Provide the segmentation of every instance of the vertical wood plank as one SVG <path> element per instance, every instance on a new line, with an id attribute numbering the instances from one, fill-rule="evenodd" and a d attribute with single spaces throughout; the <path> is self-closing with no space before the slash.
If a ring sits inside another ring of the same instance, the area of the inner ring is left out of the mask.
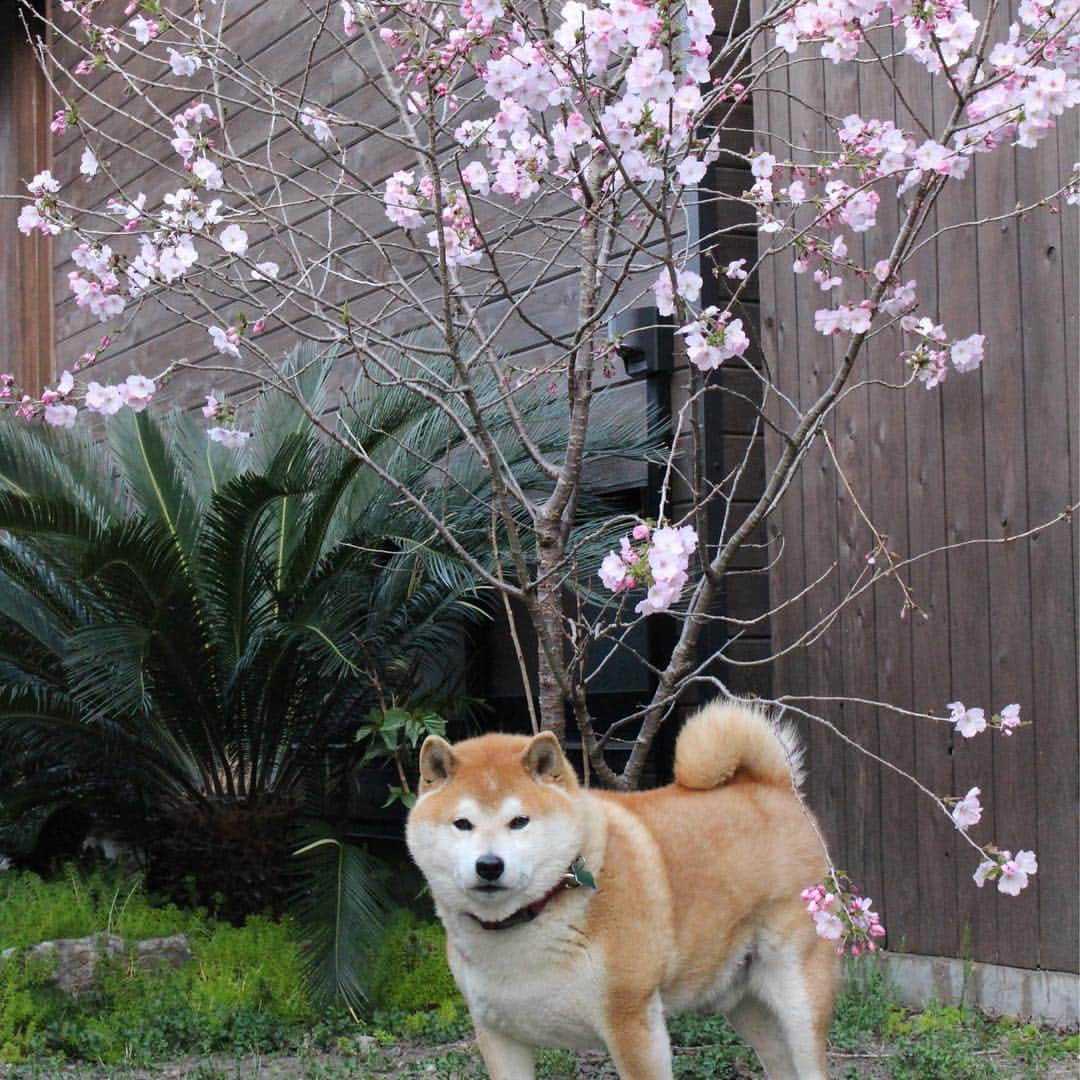
<path id="1" fill-rule="evenodd" d="M 1015 221 L 986 223 L 977 232 L 980 331 L 987 337 L 987 360 L 982 369 L 982 414 L 985 455 L 987 535 L 991 540 L 1024 531 L 1028 524 L 1026 498 L 1027 436 L 1024 412 L 1024 373 L 1020 294 L 1009 282 L 1022 274 Z M 986 619 L 990 636 L 988 707 L 998 710 L 1008 702 L 1030 703 L 1032 691 L 1032 651 L 1027 609 L 1031 588 L 1025 544 L 988 546 L 988 585 Z M 971 834 L 980 841 L 1011 845 L 1018 838 L 1036 836 L 1036 808 L 1031 786 L 1023 779 L 1034 774 L 1034 739 L 1030 729 L 1012 737 L 987 739 L 992 753 L 992 773 L 986 776 L 984 821 Z M 1029 895 L 1016 900 L 995 895 L 997 922 L 996 960 L 1006 964 L 1026 964 L 1038 956 L 1039 922 L 1037 902 Z M 1016 170 L 1021 161 L 1014 153 L 997 153 L 977 162 L 974 178 L 977 217 L 994 215 L 1016 203 Z M 970 891 L 972 882 L 964 875 L 973 871 L 977 857 L 968 852 L 958 867 L 959 886 Z M 1007 5 L 1000 8 L 993 32 L 996 38 L 1008 38 L 1009 13 Z"/>
<path id="2" fill-rule="evenodd" d="M 905 434 L 910 548 L 913 554 L 941 546 L 946 538 L 943 430 L 940 395 L 913 385 L 906 396 Z M 919 906 L 918 929 L 911 947 L 917 952 L 956 956 L 957 936 L 950 918 L 956 903 L 954 829 L 924 798 L 918 799 L 915 825 L 917 839 L 916 890 Z M 926 618 L 910 617 L 912 685 L 910 700 L 914 711 L 941 712 L 950 692 L 950 642 L 948 618 L 948 570 L 945 558 L 938 556 L 913 564 L 909 578 L 913 593 Z M 934 792 L 952 791 L 952 732 L 943 724 L 919 722 L 915 731 L 915 769 L 920 780 Z M 900 82 L 911 90 L 905 97 L 920 119 L 932 127 L 933 109 L 931 86 L 925 72 L 911 59 L 903 56 L 897 63 Z M 939 278 L 932 245 L 925 247 L 904 269 L 904 279 L 916 278 L 921 312 L 934 312 Z M 937 217 L 932 217 L 928 227 L 934 228 Z"/>
<path id="3" fill-rule="evenodd" d="M 1077 601 L 1066 565 L 1073 556 L 1073 541 L 1067 530 L 1058 526 L 1041 533 L 1028 547 L 1032 588 L 1030 634 L 1034 646 L 1032 714 L 1036 752 L 1035 784 L 1028 786 L 1037 801 L 1040 869 L 1027 893 L 1016 899 L 1029 913 L 1037 901 L 1040 917 L 1040 958 L 1043 966 L 1076 971 L 1080 922 L 1076 887 L 1076 854 L 1080 846 L 1076 808 L 1078 804 L 1078 710 L 1076 637 L 1069 632 Z M 1076 247 L 1076 230 L 1067 238 L 1062 231 L 1062 218 L 1042 209 L 1026 217 L 1020 226 L 1020 294 L 1023 322 L 1025 408 L 1028 433 L 1027 497 L 1030 520 L 1036 524 L 1059 512 L 1070 483 L 1069 380 L 1076 375 L 1077 354 L 1063 354 L 1068 332 L 1059 313 L 1064 311 L 1067 291 L 1075 313 L 1077 278 L 1063 276 L 1062 247 Z M 1055 139 L 1047 139 L 1036 153 L 1026 153 L 1017 175 L 1018 198 L 1029 201 L 1050 190 L 1064 170 L 1056 152 Z M 1016 847 L 1029 847 L 1018 833 Z"/>

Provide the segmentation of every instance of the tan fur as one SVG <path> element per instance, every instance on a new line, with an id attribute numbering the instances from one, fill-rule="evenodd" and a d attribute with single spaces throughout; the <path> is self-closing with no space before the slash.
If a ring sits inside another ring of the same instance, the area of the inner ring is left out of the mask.
<path id="1" fill-rule="evenodd" d="M 408 822 L 409 849 L 428 879 L 447 932 L 450 963 L 471 1009 L 488 1069 L 495 1080 L 530 1080 L 532 1046 L 607 1046 L 623 1080 L 665 1080 L 672 1072 L 663 1014 L 681 1010 L 725 1011 L 758 1052 L 771 1077 L 810 1080 L 825 1077 L 824 1047 L 834 991 L 835 957 L 831 944 L 818 938 L 798 896 L 801 889 L 822 879 L 826 864 L 814 828 L 793 787 L 798 752 L 792 737 L 751 706 L 731 703 L 708 707 L 689 721 L 676 743 L 676 784 L 653 791 L 627 794 L 583 790 L 551 737 L 484 736 L 455 745 L 423 748 L 431 776 Z M 578 854 L 597 879 L 598 891 L 580 888 L 557 892 L 533 922 L 487 931 L 472 916 L 495 922 L 544 897 Z M 477 854 L 502 857 L 513 888 L 494 896 L 475 892 L 472 861 Z M 463 832 L 452 824 L 465 813 L 472 828 Z M 530 818 L 527 827 L 511 829 L 510 819 Z"/>
<path id="2" fill-rule="evenodd" d="M 801 754 L 793 732 L 789 728 L 774 723 L 764 711 L 748 702 L 714 702 L 701 710 L 686 723 L 677 740 L 674 771 L 676 783 L 688 788 L 706 790 L 725 784 L 740 768 L 760 782 L 799 787 L 802 781 Z"/>

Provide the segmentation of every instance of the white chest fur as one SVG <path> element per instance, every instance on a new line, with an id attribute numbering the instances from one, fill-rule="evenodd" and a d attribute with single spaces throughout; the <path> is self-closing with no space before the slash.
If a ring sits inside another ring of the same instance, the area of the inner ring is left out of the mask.
<path id="1" fill-rule="evenodd" d="M 449 954 L 451 967 L 477 1023 L 528 1045 L 572 1049 L 602 1048 L 604 1044 L 605 1016 L 605 976 L 603 958 L 578 929 L 583 923 L 584 897 L 568 896 L 557 911 L 544 911 L 535 921 L 502 930 L 485 930 L 459 915 L 450 928 Z"/>

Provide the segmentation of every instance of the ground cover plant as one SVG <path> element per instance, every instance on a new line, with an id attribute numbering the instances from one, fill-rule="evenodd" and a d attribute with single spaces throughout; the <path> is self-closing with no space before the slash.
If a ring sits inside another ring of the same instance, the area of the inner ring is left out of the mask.
<path id="1" fill-rule="evenodd" d="M 41 986 L 45 970 L 29 970 L 18 960 L 0 961 L 0 1075 L 11 1078 L 186 1077 L 196 1080 L 419 1077 L 480 1078 L 484 1075 L 463 1003 L 446 967 L 442 931 L 435 921 L 401 909 L 370 959 L 372 996 L 361 1019 L 326 1007 L 310 994 L 303 978 L 302 930 L 292 921 L 253 917 L 241 928 L 215 919 L 203 909 L 185 910 L 150 897 L 132 874 L 99 870 L 84 875 L 72 869 L 50 882 L 27 873 L 0 874 L 0 945 L 27 945 L 46 938 L 108 930 L 133 938 L 179 932 L 190 934 L 196 958 L 186 969 L 145 974 L 120 963 L 107 968 L 100 990 L 76 1000 Z M 934 1005 L 917 1014 L 898 1006 L 882 971 L 875 965 L 852 970 L 839 1000 L 830 1040 L 832 1077 L 928 1080 L 1066 1076 L 1080 1049 L 1079 1037 L 1005 1019 L 992 1021 L 969 1008 Z M 754 1056 L 721 1018 L 684 1015 L 670 1019 L 677 1077 L 687 1080 L 759 1075 Z M 603 1055 L 544 1050 L 538 1057 L 539 1078 L 597 1080 L 615 1075 Z"/>
<path id="2" fill-rule="evenodd" d="M 11 871 L 0 875 L 0 949 L 15 948 L 15 955 L 0 961 L 0 1061 L 13 1062 L 65 1059 L 103 1062 L 146 1062 L 189 1053 L 264 1051 L 296 1046 L 326 1025 L 329 1013 L 311 991 L 305 978 L 301 931 L 291 920 L 252 915 L 239 927 L 200 908 L 186 909 L 153 898 L 144 891 L 140 874 L 114 869 L 82 873 L 70 865 L 60 877 L 46 882 L 35 874 Z M 190 938 L 193 962 L 177 971 L 143 972 L 125 961 L 103 962 L 100 988 L 76 997 L 45 986 L 49 961 L 26 962 L 24 948 L 42 941 L 85 936 L 99 932 L 110 932 L 131 941 L 182 933 Z"/>

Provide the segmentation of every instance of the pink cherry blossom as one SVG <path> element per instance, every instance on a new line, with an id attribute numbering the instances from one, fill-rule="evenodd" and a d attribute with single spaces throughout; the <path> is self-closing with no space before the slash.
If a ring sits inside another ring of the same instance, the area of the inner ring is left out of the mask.
<path id="1" fill-rule="evenodd" d="M 1037 872 L 1038 866 L 1034 851 L 1019 850 L 1014 858 L 1006 858 L 1001 865 L 1001 875 L 998 881 L 998 890 L 1004 894 L 1016 896 L 1029 884 L 1029 876 Z"/>
<path id="2" fill-rule="evenodd" d="M 956 802 L 951 815 L 956 826 L 962 832 L 979 823 L 982 815 L 982 807 L 979 800 L 980 788 L 972 787 L 964 797 Z"/>
<path id="3" fill-rule="evenodd" d="M 217 165 L 204 155 L 194 161 L 192 165 L 192 172 L 208 189 L 218 190 L 224 187 L 222 174 Z"/>
<path id="4" fill-rule="evenodd" d="M 35 175 L 33 179 L 27 184 L 28 189 L 31 194 L 39 197 L 48 194 L 57 194 L 60 190 L 60 183 L 56 181 L 47 169 Z"/>
<path id="5" fill-rule="evenodd" d="M 404 229 L 414 229 L 420 227 L 425 220 L 419 210 L 421 204 L 412 171 L 397 171 L 386 181 L 384 200 L 386 216 L 395 224 Z"/>
<path id="6" fill-rule="evenodd" d="M 113 415 L 124 406 L 124 398 L 118 387 L 111 385 L 104 385 L 92 380 L 88 385 L 85 397 L 85 405 L 88 410 L 107 416 Z"/>
<path id="7" fill-rule="evenodd" d="M 125 404 L 134 411 L 139 412 L 146 408 L 157 388 L 153 380 L 140 375 L 130 375 L 118 388 Z"/>
<path id="8" fill-rule="evenodd" d="M 488 171 L 480 161 L 473 161 L 462 172 L 462 178 L 471 189 L 483 195 L 489 194 L 490 184 Z"/>
<path id="9" fill-rule="evenodd" d="M 1003 735 L 1007 736 L 1011 736 L 1013 730 L 1021 725 L 1020 712 L 1020 704 L 1010 704 L 1003 708 L 1000 713 L 998 725 Z"/>
<path id="10" fill-rule="evenodd" d="M 147 45 L 153 38 L 157 37 L 160 31 L 159 24 L 154 20 L 138 15 L 127 24 L 132 30 L 136 40 L 141 45 Z"/>
<path id="11" fill-rule="evenodd" d="M 707 169 L 705 162 L 695 157 L 687 157 L 677 166 L 677 172 L 680 184 L 684 186 L 691 186 L 700 182 L 705 176 Z"/>
<path id="12" fill-rule="evenodd" d="M 315 107 L 307 106 L 301 110 L 299 118 L 301 125 L 309 129 L 315 139 L 322 143 L 329 143 L 333 141 L 333 133 L 323 113 Z"/>
<path id="13" fill-rule="evenodd" d="M 767 179 L 771 177 L 775 168 L 777 160 L 773 154 L 761 152 L 753 156 L 751 160 L 751 169 L 752 175 L 759 179 Z"/>
<path id="14" fill-rule="evenodd" d="M 239 359 L 240 353 L 238 345 L 240 337 L 234 328 L 225 329 L 218 327 L 210 327 L 208 332 L 216 349 L 221 353 Z"/>
<path id="15" fill-rule="evenodd" d="M 230 224 L 223 229 L 219 237 L 219 242 L 225 251 L 232 254 L 244 255 L 248 247 L 248 236 L 245 230 L 237 224 Z"/>
<path id="16" fill-rule="evenodd" d="M 191 77 L 202 67 L 202 60 L 198 55 L 191 53 L 185 55 L 170 47 L 166 49 L 169 57 L 169 63 L 173 74 L 178 77 Z"/>
<path id="17" fill-rule="evenodd" d="M 960 702 L 953 702 L 948 705 L 950 712 L 950 720 L 954 725 L 956 730 L 965 738 L 971 738 L 985 730 L 987 726 L 984 710 L 980 708 L 967 708 Z"/>
<path id="18" fill-rule="evenodd" d="M 65 428 L 71 428 L 75 423 L 77 416 L 77 407 L 67 404 L 47 404 L 44 409 L 44 419 L 50 426 Z"/>
<path id="19" fill-rule="evenodd" d="M 99 163 L 97 158 L 92 149 L 85 147 L 82 153 L 80 161 L 80 173 L 88 179 L 96 175 L 99 169 Z"/>
<path id="20" fill-rule="evenodd" d="M 270 261 L 255 263 L 255 268 L 251 271 L 251 276 L 253 280 L 262 281 L 267 281 L 276 280 L 280 271 L 280 267 L 276 262 Z"/>
<path id="21" fill-rule="evenodd" d="M 599 575 L 605 587 L 613 592 L 617 592 L 623 589 L 628 575 L 628 568 L 618 553 L 612 551 L 607 554 L 600 565 Z"/>
<path id="22" fill-rule="evenodd" d="M 950 351 L 950 358 L 955 369 L 960 372 L 967 372 L 977 369 L 983 361 L 983 346 L 985 339 L 984 335 L 976 333 L 953 344 Z"/>
<path id="23" fill-rule="evenodd" d="M 217 442 L 230 449 L 241 449 L 251 437 L 251 433 L 231 428 L 215 427 L 208 429 L 207 434 L 212 441 Z"/>

